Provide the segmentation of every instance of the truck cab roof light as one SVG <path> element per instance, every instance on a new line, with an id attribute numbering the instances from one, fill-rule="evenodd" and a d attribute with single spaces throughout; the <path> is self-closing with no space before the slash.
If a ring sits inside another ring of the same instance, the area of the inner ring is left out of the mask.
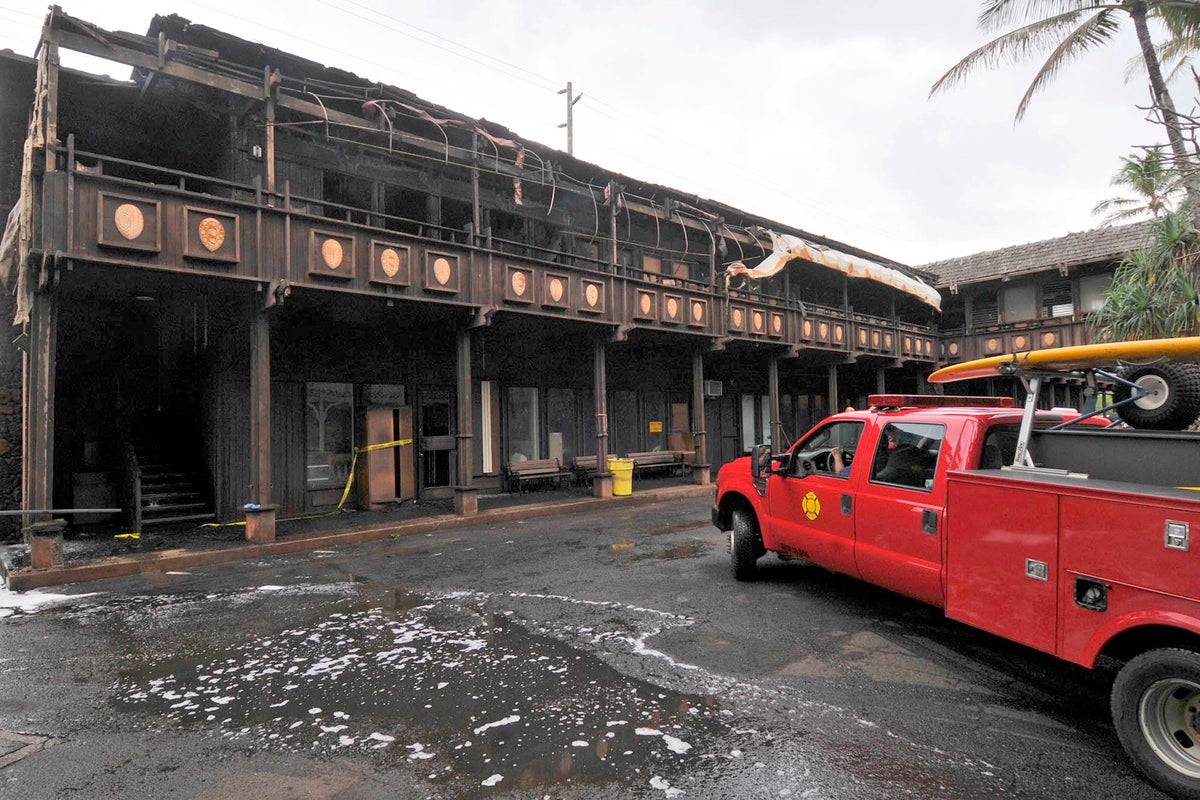
<path id="1" fill-rule="evenodd" d="M 1010 397 L 964 396 L 939 395 L 876 394 L 868 397 L 869 406 L 876 408 L 891 408 L 910 407 L 923 408 L 968 407 L 1015 408 L 1015 401 Z"/>

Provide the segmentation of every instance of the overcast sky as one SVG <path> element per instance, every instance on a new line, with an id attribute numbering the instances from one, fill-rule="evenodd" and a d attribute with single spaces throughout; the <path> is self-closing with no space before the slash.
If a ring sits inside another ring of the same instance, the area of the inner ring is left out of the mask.
<path id="1" fill-rule="evenodd" d="M 153 13 L 170 13 L 402 88 L 469 116 L 488 118 L 524 137 L 566 150 L 565 98 L 555 93 L 570 81 L 583 98 L 575 107 L 575 155 L 609 169 L 719 201 L 913 265 L 1053 237 L 1100 225 L 1090 210 L 1099 201 L 1122 193 L 1108 182 L 1134 147 L 1166 141 L 1161 131 L 1145 122 L 1146 81 L 1124 82 L 1124 68 L 1137 43 L 1128 23 L 1114 44 L 1075 63 L 1035 100 L 1025 120 L 1014 126 L 1014 110 L 1040 61 L 977 74 L 949 92 L 928 100 L 929 86 L 957 60 L 987 40 L 974 26 L 980 3 L 969 0 L 847 0 L 739 0 L 612 0 L 603 3 L 574 0 L 420 0 L 388 3 L 383 0 L 206 0 L 61 0 L 63 11 L 106 28 L 145 33 Z M 45 8 L 38 3 L 0 0 L 0 47 L 32 55 Z M 1175 87 L 1176 105 L 1190 110 L 1194 91 L 1185 83 Z"/>

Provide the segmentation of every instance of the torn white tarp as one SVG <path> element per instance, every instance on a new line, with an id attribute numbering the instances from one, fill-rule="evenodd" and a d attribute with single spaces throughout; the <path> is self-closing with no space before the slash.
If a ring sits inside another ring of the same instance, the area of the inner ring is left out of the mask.
<path id="1" fill-rule="evenodd" d="M 836 250 L 807 242 L 795 236 L 768 231 L 772 241 L 773 251 L 757 266 L 749 268 L 739 261 L 730 265 L 726 271 L 728 277 L 743 275 L 756 279 L 770 277 L 781 271 L 788 262 L 797 259 L 808 261 L 837 270 L 851 277 L 872 280 L 889 286 L 916 297 L 940 312 L 941 296 L 936 290 L 920 280 L 893 269 L 863 258 L 849 255 Z"/>

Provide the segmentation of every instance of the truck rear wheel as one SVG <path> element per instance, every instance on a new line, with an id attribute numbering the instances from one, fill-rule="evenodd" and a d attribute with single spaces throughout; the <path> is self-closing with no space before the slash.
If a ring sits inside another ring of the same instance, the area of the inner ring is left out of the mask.
<path id="1" fill-rule="evenodd" d="M 1200 797 L 1200 653 L 1189 650 L 1171 648 L 1148 651 L 1130 660 L 1119 673 L 1113 685 L 1111 707 L 1115 729 L 1124 748 L 1139 769 L 1158 787 L 1173 797 Z"/>
<path id="2" fill-rule="evenodd" d="M 1117 413 L 1124 422 L 1134 428 L 1157 430 L 1180 430 L 1186 428 L 1200 416 L 1200 365 L 1175 361 L 1136 368 L 1123 377 L 1151 392 L 1144 397 L 1117 407 Z M 1131 387 L 1120 385 L 1114 390 L 1114 401 L 1120 401 L 1132 396 Z"/>
<path id="3" fill-rule="evenodd" d="M 760 529 L 753 511 L 745 508 L 737 508 L 732 511 L 732 524 L 729 534 L 734 578 L 740 581 L 754 580 L 757 575 L 757 559 L 766 553 L 762 543 Z"/>

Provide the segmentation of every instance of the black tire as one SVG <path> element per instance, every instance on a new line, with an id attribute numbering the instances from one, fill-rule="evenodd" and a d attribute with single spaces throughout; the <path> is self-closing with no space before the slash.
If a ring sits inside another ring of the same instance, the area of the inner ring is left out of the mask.
<path id="1" fill-rule="evenodd" d="M 1133 428 L 1153 430 L 1182 430 L 1194 422 L 1200 415 L 1200 365 L 1180 362 L 1165 362 L 1160 364 L 1136 368 L 1123 375 L 1125 379 L 1151 390 L 1151 394 L 1141 399 L 1118 406 L 1117 413 L 1124 422 Z M 1114 391 L 1114 402 L 1131 398 L 1132 388 L 1119 384 Z"/>
<path id="2" fill-rule="evenodd" d="M 1200 798 L 1200 653 L 1183 649 L 1165 648 L 1146 652 L 1130 660 L 1120 671 L 1113 685 L 1111 705 L 1114 726 L 1125 751 L 1138 768 L 1160 789 L 1176 798 Z"/>
<path id="3" fill-rule="evenodd" d="M 730 547 L 734 578 L 740 581 L 751 581 L 757 577 L 757 559 L 766 553 L 762 543 L 760 529 L 753 511 L 745 508 L 737 508 L 732 511 L 732 525 L 730 531 Z"/>

